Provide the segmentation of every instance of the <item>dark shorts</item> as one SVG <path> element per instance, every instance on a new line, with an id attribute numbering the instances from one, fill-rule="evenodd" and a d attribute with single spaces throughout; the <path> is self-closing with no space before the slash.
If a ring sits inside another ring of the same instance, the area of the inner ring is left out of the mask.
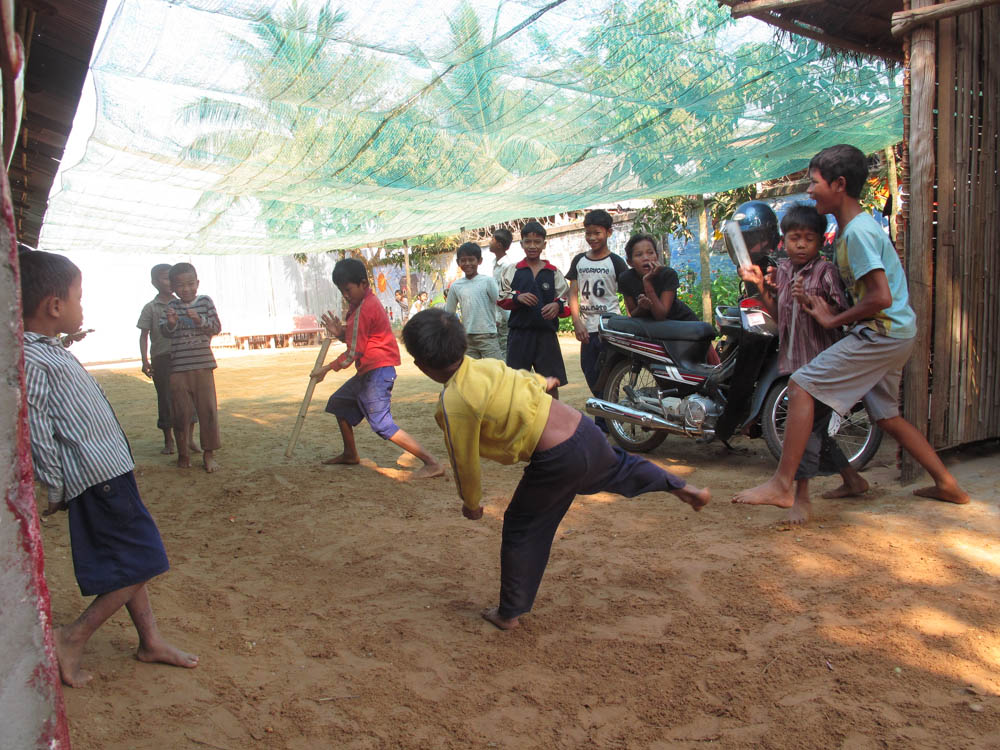
<path id="1" fill-rule="evenodd" d="M 167 571 L 169 564 L 156 524 L 143 504 L 132 471 L 89 488 L 68 502 L 69 524 L 74 571 L 82 594 L 86 596 L 100 595 L 146 581 Z"/>
<path id="2" fill-rule="evenodd" d="M 505 364 L 514 369 L 532 370 L 544 376 L 558 378 L 560 385 L 566 385 L 568 381 L 559 343 L 556 332 L 549 329 L 509 328 Z"/>
<path id="3" fill-rule="evenodd" d="M 390 397 L 396 377 L 395 367 L 389 366 L 374 369 L 363 374 L 356 374 L 344 383 L 328 400 L 326 411 L 346 420 L 353 427 L 366 418 L 375 433 L 384 439 L 390 439 L 399 429 L 392 417 L 390 409 Z"/>

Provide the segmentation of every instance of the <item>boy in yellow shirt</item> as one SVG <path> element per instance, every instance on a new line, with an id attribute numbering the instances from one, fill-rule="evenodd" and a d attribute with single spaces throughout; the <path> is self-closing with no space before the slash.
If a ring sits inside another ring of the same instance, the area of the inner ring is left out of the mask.
<path id="1" fill-rule="evenodd" d="M 503 464 L 529 463 L 504 515 L 501 550 L 501 585 L 499 606 L 482 611 L 483 617 L 502 630 L 517 628 L 519 615 L 530 611 L 548 559 L 555 532 L 576 495 L 610 492 L 629 497 L 656 491 L 671 492 L 698 511 L 711 500 L 709 490 L 696 488 L 644 459 L 610 446 L 593 421 L 547 394 L 559 385 L 559 379 L 512 369 L 496 359 L 473 360 L 466 356 L 466 333 L 457 316 L 434 307 L 412 317 L 402 331 L 403 340 L 416 365 L 434 381 L 444 384 L 435 417 L 445 436 L 464 516 L 474 521 L 482 517 L 481 456 Z"/>

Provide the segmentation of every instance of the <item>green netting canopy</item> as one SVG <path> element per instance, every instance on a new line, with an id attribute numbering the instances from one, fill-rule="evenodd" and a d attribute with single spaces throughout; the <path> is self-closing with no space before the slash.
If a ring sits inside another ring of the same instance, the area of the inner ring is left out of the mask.
<path id="1" fill-rule="evenodd" d="M 797 171 L 823 146 L 847 141 L 870 153 L 900 139 L 900 75 L 881 63 L 833 57 L 805 39 L 775 39 L 771 28 L 753 20 L 735 22 L 711 0 L 624 2 L 565 0 L 378 0 L 338 6 L 313 0 L 111 0 L 74 128 L 77 158 L 67 158 L 51 194 L 40 245 L 55 250 L 93 249 L 180 253 L 306 253 L 358 246 L 630 199 L 717 191 Z"/>

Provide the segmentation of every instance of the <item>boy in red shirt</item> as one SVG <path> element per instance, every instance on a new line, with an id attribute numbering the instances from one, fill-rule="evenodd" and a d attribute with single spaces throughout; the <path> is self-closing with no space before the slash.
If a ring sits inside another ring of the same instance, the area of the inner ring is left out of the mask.
<path id="1" fill-rule="evenodd" d="M 332 273 L 332 280 L 350 305 L 345 323 L 329 311 L 321 318 L 329 334 L 347 343 L 347 350 L 331 363 L 316 369 L 311 375 L 321 382 L 328 371 L 339 371 L 354 363 L 358 371 L 330 397 L 325 410 L 337 417 L 344 444 L 343 453 L 322 462 L 326 464 L 358 464 L 360 460 L 355 443 L 353 428 L 366 418 L 376 434 L 394 443 L 421 460 L 425 466 L 413 473 L 413 478 L 428 478 L 444 475 L 444 469 L 415 439 L 396 425 L 390 412 L 390 396 L 396 377 L 395 366 L 400 364 L 399 349 L 388 318 L 382 306 L 370 289 L 365 265 L 357 259 L 349 258 L 337 262 Z"/>

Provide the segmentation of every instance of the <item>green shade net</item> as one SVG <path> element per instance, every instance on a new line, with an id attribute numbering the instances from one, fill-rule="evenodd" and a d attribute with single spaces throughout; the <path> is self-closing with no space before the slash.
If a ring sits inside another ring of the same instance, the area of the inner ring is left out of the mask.
<path id="1" fill-rule="evenodd" d="M 172 253 L 310 253 L 357 246 L 631 199 L 718 191 L 801 170 L 821 147 L 847 141 L 869 153 L 899 140 L 901 134 L 900 75 L 879 62 L 832 57 L 801 37 L 776 41 L 772 29 L 755 21 L 735 22 L 713 2 L 557 2 L 462 0 L 385 0 L 347 5 L 241 0 L 125 0 L 108 8 L 104 35 L 91 64 L 92 106 L 80 108 L 73 136 L 87 135 L 81 158 L 65 165 L 50 197 L 40 245 L 55 250 L 92 249 Z"/>

